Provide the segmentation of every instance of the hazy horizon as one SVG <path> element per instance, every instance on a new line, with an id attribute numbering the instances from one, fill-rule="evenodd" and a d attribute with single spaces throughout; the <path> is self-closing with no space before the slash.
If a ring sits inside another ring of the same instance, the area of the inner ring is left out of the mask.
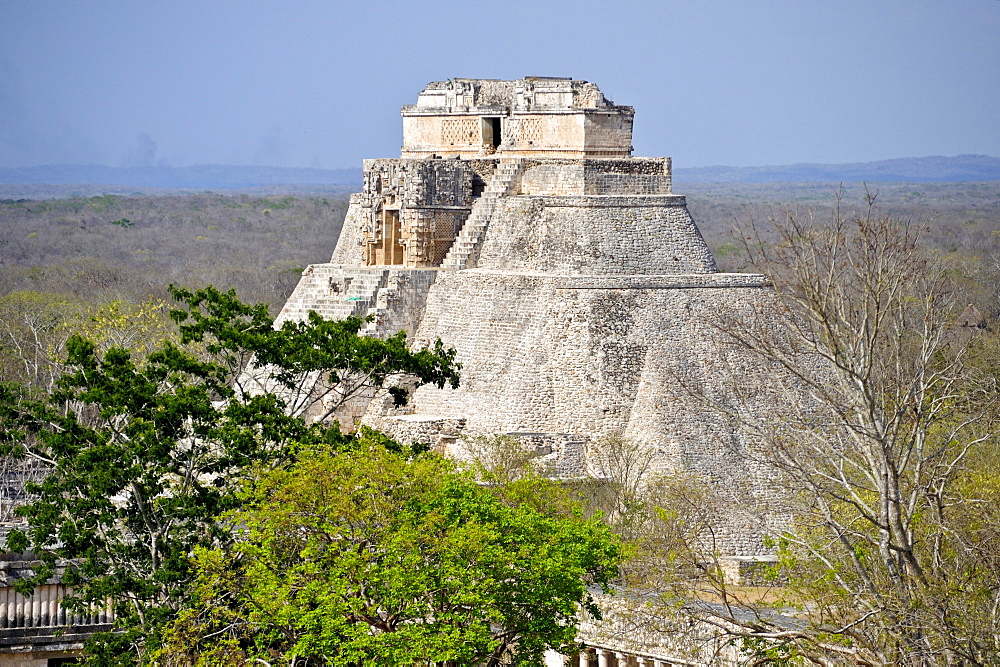
<path id="1" fill-rule="evenodd" d="M 171 164 L 162 161 L 155 164 L 138 165 L 89 163 L 53 163 L 8 167 L 0 166 L 0 169 L 9 170 L 44 168 L 76 167 L 85 168 L 89 167 L 119 169 L 151 169 L 176 170 L 219 167 L 226 168 L 267 169 L 290 169 L 330 171 L 356 171 L 360 174 L 362 170 L 361 163 L 351 166 L 314 167 L 308 166 L 285 166 L 270 164 L 246 163 L 248 164 L 211 163 Z M 930 159 L 986 158 L 992 160 L 1000 160 L 1000 156 L 967 153 L 955 155 L 939 155 L 903 156 L 874 160 L 839 163 L 815 163 L 801 162 L 781 164 L 749 164 L 745 165 L 715 164 L 700 165 L 695 167 L 687 166 L 676 167 L 673 171 L 682 170 L 716 169 L 727 168 L 736 169 L 769 168 L 808 166 L 841 166 L 857 164 L 862 165 L 897 161 L 901 162 Z"/>
<path id="2" fill-rule="evenodd" d="M 635 155 L 672 156 L 676 168 L 860 163 L 900 158 L 970 155 L 1000 156 L 1000 88 L 994 84 L 1000 67 L 1000 3 L 996 0 L 847 2 L 784 0 L 769 2 L 510 2 L 499 4 L 456 2 L 283 3 L 159 2 L 68 2 L 0 0 L 6 21 L 0 22 L 0 167 L 87 164 L 122 167 L 216 165 L 356 169 L 363 158 L 398 156 L 401 135 L 399 111 L 430 81 L 461 77 L 517 79 L 528 75 L 571 76 L 596 82 L 614 102 L 635 106 Z"/>

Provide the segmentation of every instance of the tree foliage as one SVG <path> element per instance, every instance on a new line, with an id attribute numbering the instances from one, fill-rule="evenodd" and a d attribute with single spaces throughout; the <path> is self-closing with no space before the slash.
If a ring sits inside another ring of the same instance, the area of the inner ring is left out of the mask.
<path id="1" fill-rule="evenodd" d="M 605 526 L 574 513 L 554 514 L 496 493 L 436 454 L 413 456 L 360 442 L 349 451 L 313 453 L 289 469 L 272 472 L 253 488 L 251 505 L 231 515 L 231 520 L 247 528 L 247 536 L 230 552 L 201 550 L 194 605 L 179 618 L 159 659 L 169 664 L 209 664 L 275 659 L 292 664 L 538 664 L 545 648 L 573 652 L 579 604 L 599 617 L 587 585 L 606 585 L 616 574 L 621 548 Z"/>
<path id="2" fill-rule="evenodd" d="M 308 415 L 312 420 L 323 421 L 329 418 L 347 401 L 366 392 L 387 388 L 399 405 L 405 405 L 411 384 L 458 385 L 460 365 L 454 361 L 456 352 L 437 340 L 431 349 L 412 351 L 406 346 L 406 332 L 400 332 L 386 340 L 358 335 L 365 321 L 355 316 L 339 321 L 326 320 L 311 310 L 305 320 L 284 322 L 275 328 L 264 304 L 244 305 L 233 292 L 221 293 L 210 287 L 194 291 L 171 286 L 171 294 L 188 305 L 189 309 L 172 311 L 171 316 L 180 326 L 182 343 L 199 345 L 212 360 L 229 371 L 239 397 L 273 393 L 280 396 L 287 411 L 295 417 Z"/>
<path id="3" fill-rule="evenodd" d="M 73 586 L 75 603 L 82 606 L 113 604 L 120 635 L 100 637 L 91 646 L 99 662 L 130 650 L 134 655 L 155 642 L 156 629 L 183 606 L 192 577 L 190 556 L 197 547 L 220 547 L 233 541 L 231 526 L 218 523 L 217 516 L 240 505 L 237 489 L 251 474 L 292 461 L 298 448 L 315 442 L 343 443 L 339 430 L 319 422 L 308 424 L 290 411 L 281 393 L 238 391 L 235 379 L 262 358 L 278 373 L 314 372 L 339 376 L 361 371 L 372 386 L 385 384 L 399 373 L 411 373 L 416 382 L 458 382 L 452 350 L 408 352 L 399 337 L 386 342 L 357 336 L 361 321 L 329 323 L 314 317 L 307 322 L 273 329 L 265 307 L 244 305 L 232 294 L 208 288 L 192 292 L 175 288 L 172 293 L 186 307 L 173 312 L 183 344 L 167 341 L 139 359 L 129 349 L 113 346 L 102 352 L 96 343 L 75 334 L 67 342 L 66 371 L 53 390 L 38 400 L 18 385 L 0 385 L 0 442 L 6 455 L 34 461 L 46 470 L 43 481 L 27 485 L 34 498 L 16 511 L 27 520 L 27 528 L 10 532 L 6 546 L 9 551 L 34 553 L 40 561 L 34 576 L 17 584 L 24 594 L 52 575 L 61 563 L 70 563 L 63 581 Z M 283 365 L 283 353 L 290 354 L 288 366 Z"/>
<path id="4" fill-rule="evenodd" d="M 143 357 L 171 336 L 165 302 L 155 299 L 137 303 L 116 299 L 101 303 L 80 302 L 58 294 L 33 291 L 19 291 L 0 296 L 0 368 L 5 379 L 45 391 L 53 390 L 56 380 L 63 374 L 67 340 L 75 333 L 95 342 L 102 352 L 111 347 L 125 347 Z"/>

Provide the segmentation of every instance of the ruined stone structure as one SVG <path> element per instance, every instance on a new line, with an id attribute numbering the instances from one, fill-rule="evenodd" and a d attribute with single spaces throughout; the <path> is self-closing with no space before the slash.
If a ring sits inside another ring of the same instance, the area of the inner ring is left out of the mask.
<path id="1" fill-rule="evenodd" d="M 403 158 L 434 157 L 472 159 L 497 153 L 510 157 L 571 158 L 604 157 L 628 158 L 632 152 L 631 140 L 633 108 L 615 105 L 606 99 L 595 84 L 566 78 L 529 77 L 515 81 L 459 79 L 431 83 L 418 96 L 417 104 L 403 107 Z"/>
<path id="2" fill-rule="evenodd" d="M 388 397 L 374 396 L 351 404 L 341 416 L 342 423 L 364 423 L 404 441 L 424 442 L 448 454 L 461 454 L 461 436 L 509 433 L 540 454 L 557 477 L 603 476 L 594 444 L 608 434 L 640 442 L 653 456 L 653 470 L 691 474 L 709 484 L 724 501 L 713 550 L 726 555 L 735 572 L 767 558 L 763 535 L 788 519 L 772 509 L 786 490 L 754 452 L 756 443 L 733 413 L 759 418 L 795 400 L 795 388 L 743 348 L 729 333 L 743 321 L 765 322 L 774 315 L 774 293 L 763 275 L 721 273 L 688 211 L 685 198 L 672 192 L 670 158 L 632 158 L 633 109 L 609 102 L 594 84 L 570 79 L 528 78 L 517 81 L 457 79 L 429 84 L 413 106 L 404 106 L 402 157 L 364 161 L 364 190 L 354 196 L 330 263 L 309 266 L 278 319 L 299 319 L 312 309 L 325 317 L 372 316 L 366 333 L 386 336 L 406 329 L 414 346 L 426 346 L 437 338 L 456 348 L 463 367 L 460 388 L 421 387 L 404 409 L 394 409 Z M 692 627 L 690 637 L 670 636 L 643 620 L 643 601 L 607 600 L 604 623 L 585 623 L 580 634 L 588 649 L 565 664 L 596 665 L 739 664 L 738 651 L 716 639 L 713 627 Z M 564 664 L 562 656 L 551 655 L 546 664 Z"/>
<path id="3" fill-rule="evenodd" d="M 591 450 L 608 433 L 639 441 L 653 453 L 656 470 L 695 473 L 729 500 L 716 548 L 739 567 L 764 553 L 762 522 L 783 520 L 767 512 L 770 501 L 783 490 L 753 454 L 753 438 L 706 402 L 765 416 L 786 400 L 773 373 L 748 356 L 718 324 L 767 313 L 774 296 L 764 275 L 720 273 L 681 196 L 672 192 L 670 158 L 632 158 L 632 108 L 611 103 L 592 82 L 532 76 L 518 81 L 457 79 L 429 84 L 413 106 L 404 107 L 402 157 L 364 161 L 364 190 L 354 196 L 330 262 L 308 267 L 277 320 L 301 319 L 312 309 L 324 317 L 373 316 L 365 332 L 383 337 L 405 329 L 416 347 L 439 339 L 456 348 L 463 367 L 460 389 L 419 388 L 406 408 L 394 409 L 389 398 L 372 395 L 350 403 L 340 418 L 344 424 L 365 423 L 405 441 L 426 443 L 453 454 L 462 435 L 513 434 L 544 457 L 558 477 L 602 476 Z M 608 667 L 680 664 L 737 664 L 736 650 L 715 640 L 710 628 L 693 628 L 695 640 L 685 644 L 637 618 L 643 614 L 643 600 L 601 598 L 605 622 L 585 621 L 580 631 L 587 650 L 570 658 L 548 654 L 546 664 Z M 27 601 L 12 591 L 14 573 L 0 587 L 0 664 L 40 665 L 79 650 L 83 633 L 108 626 L 108 616 L 71 618 L 58 603 L 64 591 L 54 582 Z M 31 563 L 10 561 L 9 572 Z"/>
<path id="4" fill-rule="evenodd" d="M 404 440 L 425 442 L 449 453 L 463 434 L 514 433 L 546 455 L 557 476 L 598 475 L 590 449 L 600 437 L 613 433 L 643 443 L 655 453 L 655 469 L 692 471 L 732 498 L 734 510 L 719 549 L 742 557 L 764 552 L 758 520 L 736 510 L 763 507 L 780 489 L 746 449 L 753 446 L 739 429 L 692 397 L 692 388 L 716 401 L 765 414 L 781 399 L 770 389 L 770 372 L 754 364 L 717 326 L 720 317 L 736 320 L 772 302 L 773 294 L 764 275 L 720 273 L 687 208 L 685 198 L 672 192 L 670 159 L 631 157 L 632 108 L 611 103 L 592 82 L 537 77 L 513 81 L 458 79 L 428 84 L 415 105 L 404 107 L 402 158 L 364 161 L 364 190 L 354 196 L 330 263 L 309 266 L 278 320 L 301 318 L 311 309 L 328 318 L 372 315 L 367 333 L 386 336 L 405 329 L 417 347 L 439 338 L 456 349 L 463 368 L 460 389 L 419 388 L 406 408 L 395 410 L 382 398 L 353 404 L 341 420 L 368 424 Z"/>
<path id="5" fill-rule="evenodd" d="M 0 558 L 0 667 L 37 667 L 66 664 L 82 654 L 83 643 L 92 633 L 111 630 L 114 617 L 108 609 L 98 609 L 89 614 L 69 611 L 61 604 L 68 588 L 60 580 L 63 573 L 61 569 L 46 584 L 36 587 L 31 597 L 24 597 L 14 589 L 17 580 L 31 575 L 38 563 L 23 555 L 5 554 Z"/>

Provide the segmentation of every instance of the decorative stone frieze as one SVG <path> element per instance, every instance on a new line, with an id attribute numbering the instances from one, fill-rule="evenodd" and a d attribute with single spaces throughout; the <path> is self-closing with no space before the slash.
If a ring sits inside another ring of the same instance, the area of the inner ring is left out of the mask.
<path id="1" fill-rule="evenodd" d="M 458 78 L 430 84 L 419 94 L 417 104 L 403 107 L 403 138 L 402 157 L 407 158 L 431 157 L 464 158 L 501 154 L 513 157 L 629 157 L 632 152 L 631 140 L 634 109 L 616 105 L 605 97 L 594 83 L 566 78 L 527 77 L 516 81 L 505 81 Z"/>

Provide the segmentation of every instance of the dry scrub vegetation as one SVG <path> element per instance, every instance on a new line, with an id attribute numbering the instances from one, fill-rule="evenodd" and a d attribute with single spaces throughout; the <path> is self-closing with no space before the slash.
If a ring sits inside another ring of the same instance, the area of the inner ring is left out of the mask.
<path id="1" fill-rule="evenodd" d="M 197 287 L 209 283 L 224 289 L 234 288 L 245 301 L 269 303 L 273 311 L 281 307 L 306 264 L 326 261 L 331 253 L 346 211 L 346 197 L 314 197 L 227 195 L 208 193 L 194 195 L 121 197 L 113 195 L 40 201 L 7 199 L 0 202 L 0 295 L 20 290 L 64 295 L 78 301 L 95 302 L 122 299 L 134 302 L 165 297 L 168 282 Z"/>
<path id="2" fill-rule="evenodd" d="M 781 183 L 677 184 L 674 189 L 686 195 L 691 212 L 716 257 L 721 270 L 732 271 L 747 270 L 749 262 L 735 229 L 749 227 L 751 222 L 764 223 L 771 219 L 785 220 L 790 212 L 800 219 L 812 217 L 819 221 L 830 220 L 839 204 L 841 215 L 865 215 L 867 194 L 875 195 L 880 212 L 899 220 L 908 221 L 922 229 L 921 243 L 964 266 L 971 280 L 990 290 L 1000 255 L 1000 181 L 960 183 L 890 183 L 866 184 Z M 993 295 L 978 293 L 970 296 L 979 308 L 998 315 L 996 302 L 984 302 Z"/>

